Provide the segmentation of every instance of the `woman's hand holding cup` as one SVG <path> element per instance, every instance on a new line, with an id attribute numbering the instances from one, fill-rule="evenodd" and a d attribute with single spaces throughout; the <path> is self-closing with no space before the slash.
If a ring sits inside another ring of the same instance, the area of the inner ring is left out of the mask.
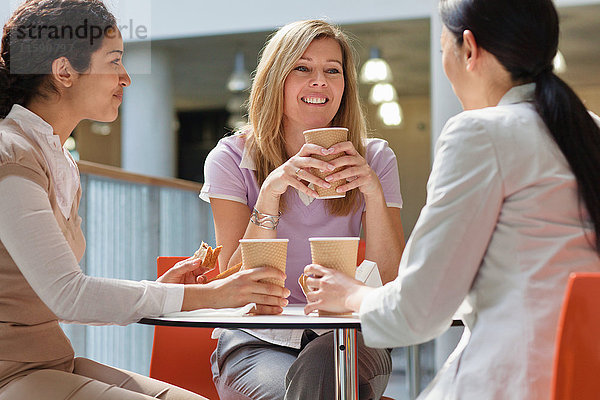
<path id="1" fill-rule="evenodd" d="M 182 311 L 192 310 L 200 308 L 217 308 L 240 307 L 250 303 L 256 303 L 255 314 L 280 314 L 288 303 L 287 298 L 290 294 L 289 290 L 276 284 L 266 282 L 266 280 L 285 280 L 286 276 L 282 271 L 271 267 L 260 267 L 247 270 L 242 270 L 228 277 L 210 282 L 203 285 L 185 285 L 184 299 Z"/>
<path id="2" fill-rule="evenodd" d="M 301 148 L 298 153 L 293 156 L 280 166 L 272 171 L 266 179 L 261 190 L 265 189 L 274 197 L 278 198 L 291 186 L 297 189 L 301 192 L 311 197 L 318 197 L 318 193 L 314 190 L 308 187 L 304 182 L 312 183 L 316 186 L 324 188 L 330 188 L 331 184 L 311 173 L 311 168 L 323 171 L 332 171 L 336 168 L 326 161 L 320 160 L 311 155 L 326 155 L 331 153 L 331 151 L 315 144 L 304 144 Z"/>

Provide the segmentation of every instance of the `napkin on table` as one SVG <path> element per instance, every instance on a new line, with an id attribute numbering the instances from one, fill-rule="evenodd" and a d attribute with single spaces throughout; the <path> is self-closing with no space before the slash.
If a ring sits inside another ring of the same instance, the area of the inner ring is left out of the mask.
<path id="1" fill-rule="evenodd" d="M 249 313 L 256 305 L 255 303 L 250 303 L 242 307 L 234 308 L 210 309 L 199 309 L 191 311 L 177 312 L 166 314 L 161 317 L 167 318 L 182 318 L 205 317 L 230 317 L 243 316 Z"/>
<path id="2" fill-rule="evenodd" d="M 355 279 L 356 279 L 366 284 L 367 286 L 376 288 L 383 286 L 378 267 L 376 263 L 368 260 L 364 260 L 357 268 L 355 274 Z"/>

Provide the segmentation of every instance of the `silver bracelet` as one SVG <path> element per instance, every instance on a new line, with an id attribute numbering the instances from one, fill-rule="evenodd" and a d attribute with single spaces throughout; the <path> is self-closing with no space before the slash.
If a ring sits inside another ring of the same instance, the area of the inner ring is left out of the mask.
<path id="1" fill-rule="evenodd" d="M 251 215 L 250 220 L 251 222 L 261 228 L 271 230 L 275 230 L 277 227 L 282 214 L 281 212 L 278 212 L 278 215 L 273 215 L 265 214 L 260 212 L 255 208 L 254 208 Z"/>

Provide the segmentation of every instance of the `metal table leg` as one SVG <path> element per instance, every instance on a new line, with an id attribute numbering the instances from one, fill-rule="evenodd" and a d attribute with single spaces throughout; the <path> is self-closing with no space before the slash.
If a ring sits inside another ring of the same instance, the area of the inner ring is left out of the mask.
<path id="1" fill-rule="evenodd" d="M 407 347 L 407 375 L 409 394 L 409 399 L 413 400 L 416 399 L 420 391 L 421 380 L 420 351 L 419 345 L 412 345 Z"/>
<path id="2" fill-rule="evenodd" d="M 356 338 L 357 336 L 356 329 L 336 329 L 334 333 L 336 381 L 336 400 L 358 400 L 357 356 Z"/>

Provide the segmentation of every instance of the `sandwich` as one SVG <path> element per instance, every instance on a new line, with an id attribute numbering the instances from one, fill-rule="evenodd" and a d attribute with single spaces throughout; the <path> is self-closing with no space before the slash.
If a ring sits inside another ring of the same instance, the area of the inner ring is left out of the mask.
<path id="1" fill-rule="evenodd" d="M 214 269 L 217 266 L 218 256 L 223 246 L 218 246 L 213 250 L 211 246 L 204 242 L 202 242 L 198 250 L 194 254 L 191 258 L 194 259 L 202 259 L 201 267 L 205 268 L 208 270 Z"/>
<path id="2" fill-rule="evenodd" d="M 202 259 L 201 267 L 205 268 L 209 271 L 217 267 L 218 256 L 221 252 L 222 246 L 218 246 L 214 249 L 203 241 L 201 245 L 191 258 L 194 259 Z M 197 283 L 208 283 L 212 281 L 225 278 L 239 271 L 242 266 L 241 262 L 212 278 L 208 279 L 204 275 Z"/>

